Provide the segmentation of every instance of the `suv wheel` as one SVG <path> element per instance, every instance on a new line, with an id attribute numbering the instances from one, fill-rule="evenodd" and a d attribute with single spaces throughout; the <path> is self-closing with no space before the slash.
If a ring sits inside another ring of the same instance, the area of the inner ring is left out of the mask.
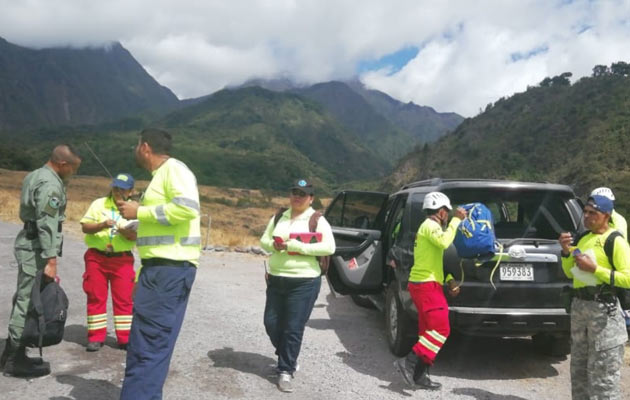
<path id="1" fill-rule="evenodd" d="M 371 309 L 375 309 L 376 308 L 374 304 L 372 302 L 367 296 L 357 295 L 352 295 L 350 296 L 353 302 L 358 306 L 365 308 Z"/>
<path id="2" fill-rule="evenodd" d="M 565 356 L 570 353 L 571 342 L 569 335 L 564 335 L 556 336 L 546 333 L 540 333 L 532 336 L 534 347 L 543 354 L 551 356 Z"/>
<path id="3" fill-rule="evenodd" d="M 387 338 L 391 352 L 397 356 L 401 357 L 408 354 L 415 342 L 415 336 L 410 335 L 414 330 L 414 325 L 412 320 L 407 314 L 403 308 L 401 303 L 398 298 L 396 291 L 398 285 L 394 280 L 389 286 L 386 293 L 386 302 L 385 311 Z"/>

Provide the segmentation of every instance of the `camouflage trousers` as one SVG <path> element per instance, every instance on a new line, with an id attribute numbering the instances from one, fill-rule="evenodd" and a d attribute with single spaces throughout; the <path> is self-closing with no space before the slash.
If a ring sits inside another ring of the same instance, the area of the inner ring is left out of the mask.
<path id="1" fill-rule="evenodd" d="M 620 386 L 620 374 L 624 352 L 624 345 L 628 338 L 625 326 L 625 322 L 618 303 L 617 310 L 609 315 L 604 304 L 595 301 L 591 301 L 574 298 L 571 307 L 571 361 L 570 365 L 571 377 L 572 399 L 579 400 L 621 399 Z"/>

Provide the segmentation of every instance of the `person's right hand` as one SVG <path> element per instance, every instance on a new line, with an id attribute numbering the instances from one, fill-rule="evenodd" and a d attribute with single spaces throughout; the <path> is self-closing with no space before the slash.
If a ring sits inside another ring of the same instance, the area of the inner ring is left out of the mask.
<path id="1" fill-rule="evenodd" d="M 101 223 L 102 227 L 101 229 L 107 229 L 111 228 L 115 225 L 115 221 L 111 219 L 107 219 L 107 220 Z"/>
<path id="2" fill-rule="evenodd" d="M 275 241 L 274 240 L 273 246 L 275 250 L 280 251 L 285 250 L 287 249 L 287 245 L 286 242 L 279 243 Z"/>
<path id="3" fill-rule="evenodd" d="M 573 239 L 571 234 L 567 232 L 562 232 L 564 233 L 561 233 L 558 240 L 562 248 L 562 253 L 566 254 L 570 253 L 570 247 L 572 244 Z"/>
<path id="4" fill-rule="evenodd" d="M 456 217 L 462 220 L 466 218 L 467 214 L 467 211 L 461 207 L 458 207 L 455 211 L 455 217 Z"/>
<path id="5" fill-rule="evenodd" d="M 46 278 L 50 280 L 54 280 L 57 274 L 57 261 L 56 257 L 51 257 L 53 258 L 49 258 L 47 263 L 44 269 L 43 273 Z"/>

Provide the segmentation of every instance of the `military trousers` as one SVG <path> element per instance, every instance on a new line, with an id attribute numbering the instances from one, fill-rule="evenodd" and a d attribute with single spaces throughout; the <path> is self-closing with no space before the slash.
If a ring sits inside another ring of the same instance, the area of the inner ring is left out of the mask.
<path id="1" fill-rule="evenodd" d="M 600 302 L 573 298 L 571 309 L 571 361 L 570 365 L 572 397 L 574 400 L 583 399 L 621 399 L 620 386 L 620 374 L 624 352 L 624 345 L 628 338 L 624 321 L 619 304 L 614 312 L 608 313 L 605 305 Z"/>
<path id="2" fill-rule="evenodd" d="M 14 249 L 14 254 L 18 264 L 17 288 L 13 298 L 13 305 L 10 317 L 8 330 L 10 339 L 15 343 L 19 343 L 24 329 L 25 321 L 31 300 L 31 295 L 33 286 L 37 272 L 44 269 L 47 263 L 47 259 L 42 258 L 39 250 Z"/>

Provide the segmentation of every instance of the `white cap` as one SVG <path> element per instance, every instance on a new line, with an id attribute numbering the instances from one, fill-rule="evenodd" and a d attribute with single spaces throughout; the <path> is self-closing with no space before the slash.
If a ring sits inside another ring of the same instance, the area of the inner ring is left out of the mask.
<path id="1" fill-rule="evenodd" d="M 589 197 L 591 197 L 595 195 L 603 196 L 611 200 L 611 201 L 615 201 L 615 197 L 611 189 L 606 187 L 598 187 L 592 191 Z"/>

